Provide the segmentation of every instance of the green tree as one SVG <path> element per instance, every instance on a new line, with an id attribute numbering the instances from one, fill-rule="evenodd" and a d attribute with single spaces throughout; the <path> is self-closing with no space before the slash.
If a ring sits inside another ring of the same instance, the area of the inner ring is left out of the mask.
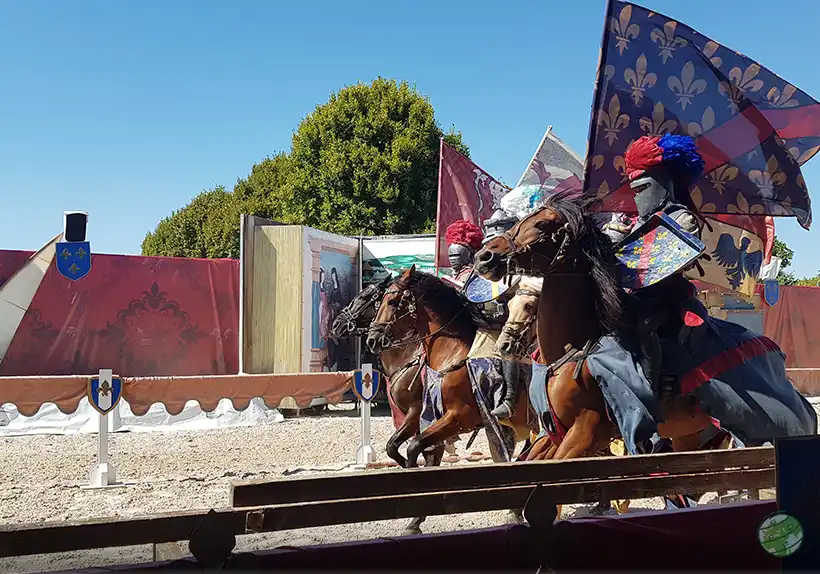
<path id="1" fill-rule="evenodd" d="M 244 213 L 270 218 L 286 223 L 307 225 L 339 234 L 397 234 L 429 232 L 435 229 L 440 138 L 469 158 L 469 149 L 453 126 L 445 134 L 436 122 L 431 102 L 407 83 L 379 78 L 368 85 L 360 83 L 342 89 L 303 120 L 293 135 L 290 154 L 281 153 L 255 164 L 247 178 L 238 180 L 231 193 L 221 187 L 202 192 L 187 205 L 161 221 L 153 232 L 148 233 L 142 245 L 143 254 L 190 257 L 239 257 L 239 214 Z"/>
<path id="2" fill-rule="evenodd" d="M 771 255 L 781 258 L 781 267 L 777 278 L 780 284 L 785 285 L 791 285 L 795 283 L 796 279 L 793 273 L 787 271 L 791 264 L 794 254 L 793 250 L 788 247 L 784 242 L 775 237 Z"/>
<path id="3" fill-rule="evenodd" d="M 778 281 L 783 285 L 809 286 L 816 287 L 820 287 L 820 271 L 815 277 L 805 278 L 797 278 L 793 272 L 788 270 L 792 262 L 794 252 L 786 244 L 775 237 L 775 240 L 772 251 L 772 255 L 780 257 L 782 261 L 780 271 L 778 275 Z"/>

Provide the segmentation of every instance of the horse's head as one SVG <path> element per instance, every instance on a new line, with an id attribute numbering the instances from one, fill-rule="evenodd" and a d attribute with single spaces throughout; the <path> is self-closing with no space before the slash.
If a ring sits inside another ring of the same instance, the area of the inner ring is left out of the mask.
<path id="1" fill-rule="evenodd" d="M 543 275 L 559 262 L 570 241 L 567 223 L 558 211 L 545 206 L 524 218 L 511 229 L 490 240 L 476 255 L 475 269 L 482 276 L 493 281 L 498 281 L 508 273 L 520 273 L 530 275 Z"/>
<path id="2" fill-rule="evenodd" d="M 404 333 L 409 331 L 415 327 L 417 315 L 417 302 L 416 297 L 410 287 L 416 273 L 415 264 L 401 273 L 398 278 L 385 289 L 375 317 L 371 323 L 366 342 L 370 351 L 374 354 L 393 346 L 395 332 Z"/>
<path id="3" fill-rule="evenodd" d="M 378 283 L 368 285 L 343 309 L 339 313 L 333 323 L 330 334 L 335 340 L 356 335 L 364 335 L 375 316 L 377 308 L 392 277 L 389 275 Z"/>
<path id="4" fill-rule="evenodd" d="M 536 322 L 539 298 L 543 281 L 535 278 L 524 277 L 520 283 L 515 295 L 507 304 L 509 313 L 508 318 L 496 343 L 496 348 L 503 356 L 523 356 L 533 344 L 537 335 Z"/>

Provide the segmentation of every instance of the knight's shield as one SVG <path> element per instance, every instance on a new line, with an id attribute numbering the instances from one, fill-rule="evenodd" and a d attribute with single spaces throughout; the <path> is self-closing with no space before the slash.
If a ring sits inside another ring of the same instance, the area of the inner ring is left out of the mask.
<path id="1" fill-rule="evenodd" d="M 77 280 L 83 278 L 90 272 L 91 266 L 91 254 L 89 242 L 60 242 L 56 244 L 55 264 L 57 269 L 60 274 L 70 280 Z"/>
<path id="2" fill-rule="evenodd" d="M 520 278 L 509 280 L 505 278 L 500 281 L 494 282 L 473 273 L 467 282 L 464 288 L 464 293 L 467 299 L 473 303 L 486 303 L 497 299 L 512 290 L 517 285 Z"/>
<path id="3" fill-rule="evenodd" d="M 376 370 L 358 370 L 354 372 L 353 389 L 354 394 L 361 400 L 366 401 L 372 400 L 376 395 L 379 389 L 380 381 L 380 373 Z"/>
<path id="4" fill-rule="evenodd" d="M 683 230 L 677 223 L 664 213 L 654 215 L 623 239 L 616 251 L 616 256 L 619 261 L 619 278 L 621 287 L 634 290 L 650 286 L 684 269 L 696 260 L 705 251 L 705 245 L 695 236 Z"/>
<path id="5" fill-rule="evenodd" d="M 779 282 L 775 279 L 767 279 L 763 281 L 764 301 L 771 307 L 775 306 L 779 299 Z"/>
<path id="6" fill-rule="evenodd" d="M 121 396 L 122 390 L 122 379 L 116 376 L 112 377 L 110 382 L 107 380 L 100 381 L 100 376 L 90 377 L 87 391 L 90 404 L 101 414 L 104 415 L 113 410 L 117 405 Z"/>

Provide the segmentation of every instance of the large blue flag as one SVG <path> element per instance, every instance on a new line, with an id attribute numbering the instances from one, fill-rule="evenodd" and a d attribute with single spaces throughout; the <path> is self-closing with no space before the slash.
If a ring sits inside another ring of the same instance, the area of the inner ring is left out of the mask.
<path id="1" fill-rule="evenodd" d="M 706 166 L 703 176 L 692 185 L 692 200 L 702 213 L 793 216 L 807 229 L 811 223 L 810 197 L 799 166 L 820 150 L 820 103 L 753 60 L 672 19 L 628 2 L 609 0 L 592 112 L 584 186 L 585 192 L 603 198 L 603 210 L 634 213 L 635 208 L 625 175 L 624 153 L 631 142 L 644 135 L 687 134 L 695 137 Z"/>

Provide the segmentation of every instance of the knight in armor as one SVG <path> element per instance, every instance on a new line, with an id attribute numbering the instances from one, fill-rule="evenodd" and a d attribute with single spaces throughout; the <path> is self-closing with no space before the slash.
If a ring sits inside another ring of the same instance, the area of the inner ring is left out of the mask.
<path id="1" fill-rule="evenodd" d="M 666 134 L 662 137 L 644 136 L 634 142 L 627 150 L 625 156 L 627 175 L 634 197 L 638 216 L 632 229 L 636 229 L 654 215 L 660 213 L 666 214 L 685 231 L 700 238 L 701 223 L 690 197 L 690 186 L 703 172 L 704 164 L 692 137 Z M 707 313 L 696 297 L 696 288 L 685 278 L 684 269 L 652 285 L 632 292 L 637 302 L 636 328 L 641 357 L 641 366 L 648 381 L 656 393 L 660 391 L 661 367 L 661 337 L 676 336 L 679 344 L 684 344 L 693 327 L 703 325 Z"/>
<path id="2" fill-rule="evenodd" d="M 462 289 L 472 273 L 475 253 L 481 247 L 484 235 L 478 226 L 466 220 L 456 220 L 446 228 L 445 239 L 448 245 L 448 259 L 454 275 L 451 282 L 456 282 Z"/>
<path id="3" fill-rule="evenodd" d="M 490 412 L 501 421 L 511 418 L 522 387 L 518 365 L 515 360 L 506 359 L 502 361 L 502 369 L 506 384 L 504 397 L 502 403 Z M 516 218 L 510 216 L 501 209 L 496 209 L 490 218 L 484 222 L 485 232 L 484 244 L 510 230 L 517 222 Z M 497 307 L 495 312 L 496 316 L 506 317 L 506 309 L 503 302 L 493 302 Z"/>

